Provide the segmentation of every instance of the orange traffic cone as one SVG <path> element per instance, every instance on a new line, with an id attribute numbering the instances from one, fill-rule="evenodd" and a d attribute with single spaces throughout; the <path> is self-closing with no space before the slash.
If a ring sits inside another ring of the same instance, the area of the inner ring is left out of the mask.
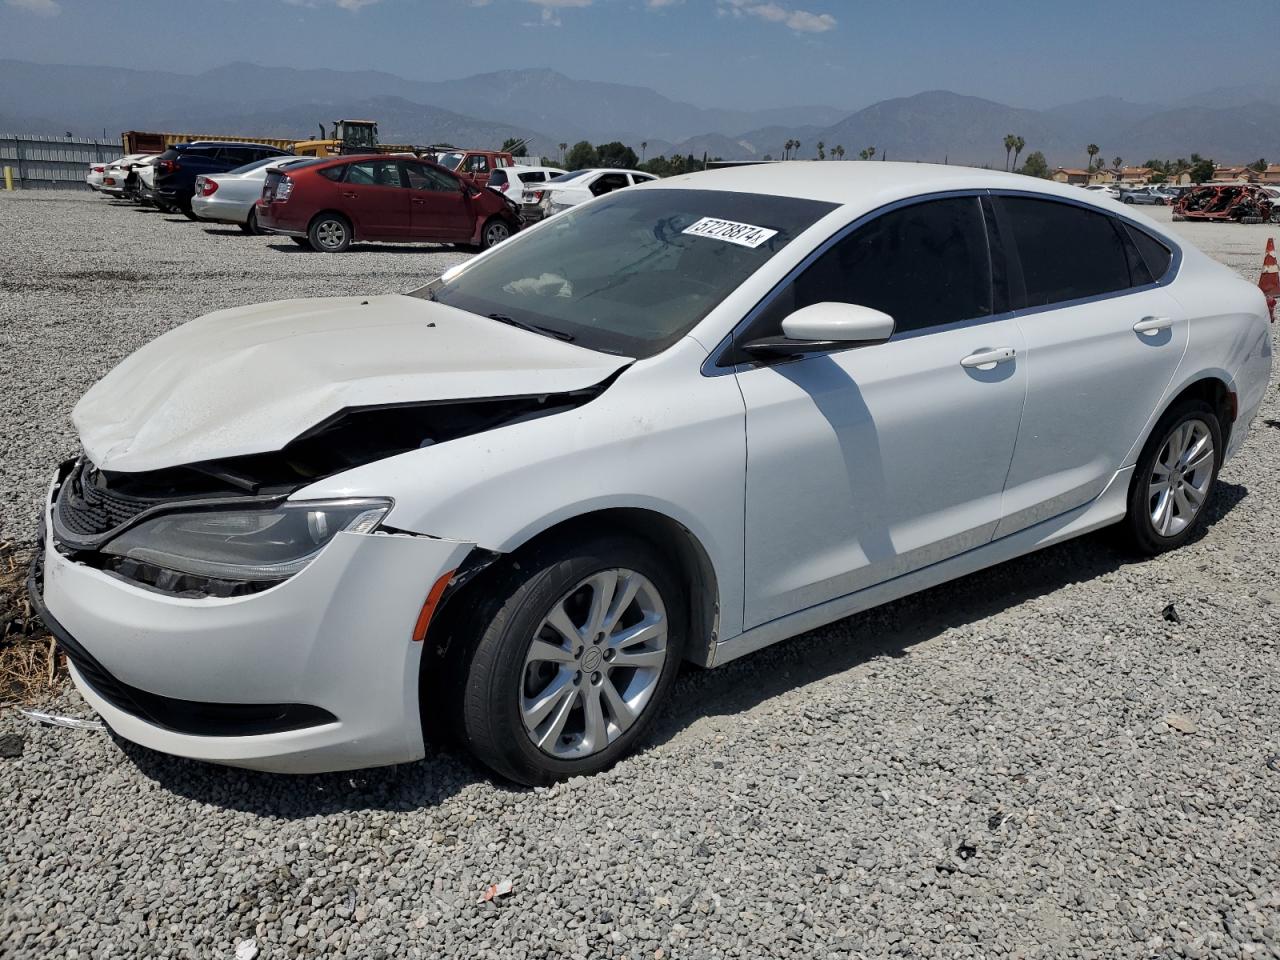
<path id="1" fill-rule="evenodd" d="M 1265 295 L 1272 322 L 1275 322 L 1275 308 L 1280 295 L 1280 267 L 1277 263 L 1274 239 L 1268 238 L 1265 250 L 1262 271 L 1259 282 L 1259 287 Z"/>

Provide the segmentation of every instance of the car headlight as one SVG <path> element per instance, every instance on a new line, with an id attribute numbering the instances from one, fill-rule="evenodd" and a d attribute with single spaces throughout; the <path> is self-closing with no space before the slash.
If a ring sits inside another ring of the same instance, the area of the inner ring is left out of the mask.
<path id="1" fill-rule="evenodd" d="M 281 580 L 300 572 L 339 532 L 369 533 L 376 528 L 391 506 L 390 501 L 365 499 L 287 502 L 268 509 L 214 509 L 164 514 L 125 531 L 102 548 L 105 553 L 201 577 L 248 581 Z"/>

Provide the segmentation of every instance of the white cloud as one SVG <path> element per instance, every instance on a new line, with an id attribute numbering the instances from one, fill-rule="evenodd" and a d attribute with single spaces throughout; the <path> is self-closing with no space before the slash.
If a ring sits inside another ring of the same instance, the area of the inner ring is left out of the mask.
<path id="1" fill-rule="evenodd" d="M 593 0 L 526 0 L 541 9 L 541 19 L 539 24 L 524 24 L 528 26 L 536 25 L 558 27 L 562 25 L 558 10 L 572 8 L 584 8 L 592 5 Z"/>
<path id="2" fill-rule="evenodd" d="M 61 11 L 61 7 L 57 0 L 5 0 L 8 6 L 40 16 L 50 17 L 58 15 Z"/>
<path id="3" fill-rule="evenodd" d="M 650 9 L 660 9 L 676 5 L 682 3 L 684 0 L 646 0 L 646 6 Z"/>
<path id="4" fill-rule="evenodd" d="M 330 4 L 342 9 L 353 12 L 357 12 L 364 7 L 380 2 L 380 0 L 284 0 L 287 4 L 301 7 L 316 8 Z"/>
<path id="5" fill-rule="evenodd" d="M 718 11 L 723 15 L 731 15 L 735 17 L 752 16 L 770 22 L 783 24 L 795 32 L 804 33 L 821 33 L 834 29 L 837 25 L 837 20 L 833 15 L 824 13 L 818 14 L 803 10 L 789 8 L 771 0 L 718 0 Z"/>

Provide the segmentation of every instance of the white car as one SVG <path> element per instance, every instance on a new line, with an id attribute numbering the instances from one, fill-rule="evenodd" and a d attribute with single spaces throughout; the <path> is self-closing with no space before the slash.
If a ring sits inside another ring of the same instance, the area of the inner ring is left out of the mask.
<path id="1" fill-rule="evenodd" d="M 127 180 L 134 165 L 150 158 L 153 154 L 140 153 L 124 156 L 106 165 L 103 172 L 99 190 L 103 193 L 113 197 L 122 197 L 125 193 Z"/>
<path id="2" fill-rule="evenodd" d="M 1105 184 L 1092 184 L 1083 188 L 1088 192 L 1095 193 L 1113 199 L 1119 199 L 1121 194 L 1118 188 Z"/>
<path id="3" fill-rule="evenodd" d="M 316 163 L 318 158 L 306 157 L 273 156 L 261 159 L 224 173 L 200 175 L 196 178 L 191 206 L 194 216 L 200 220 L 237 224 L 247 233 L 257 234 L 262 232 L 257 224 L 256 203 L 261 198 L 268 169 L 284 169 L 294 166 Z"/>
<path id="4" fill-rule="evenodd" d="M 559 176 L 533 188 L 525 189 L 522 199 L 522 209 L 540 205 L 543 217 L 550 216 L 602 195 L 637 184 L 653 181 L 657 179 L 654 175 L 630 170 L 603 168 L 581 170 Z"/>
<path id="5" fill-rule="evenodd" d="M 565 176 L 567 172 L 563 169 L 551 167 L 518 165 L 509 167 L 495 169 L 490 175 L 487 186 L 521 204 L 521 218 L 526 221 L 536 220 L 542 218 L 542 210 L 539 202 L 541 195 L 535 193 L 537 200 L 530 202 L 524 202 L 524 197 L 527 190 L 536 191 L 539 185 L 553 178 Z"/>
<path id="6" fill-rule="evenodd" d="M 85 179 L 86 184 L 95 192 L 100 190 L 104 173 L 106 168 L 106 162 L 96 162 L 88 165 L 88 170 Z"/>
<path id="7" fill-rule="evenodd" d="M 1273 357 L 1262 291 L 1132 209 L 1095 203 L 1077 189 L 976 168 L 890 163 L 818 165 L 802 162 L 701 172 L 610 194 L 531 227 L 411 294 L 295 300 L 218 311 L 174 329 L 133 354 L 88 391 L 72 412 L 84 451 L 52 478 L 30 590 L 88 702 L 120 736 L 168 753 L 281 772 L 320 771 L 410 761 L 424 754 L 424 730 L 451 726 L 481 761 L 512 780 L 533 784 L 598 770 L 625 754 L 662 706 L 682 660 L 712 667 L 842 617 L 1113 523 L 1151 555 L 1184 544 L 1202 521 L 1221 463 L 1239 451 L 1267 389 Z"/>

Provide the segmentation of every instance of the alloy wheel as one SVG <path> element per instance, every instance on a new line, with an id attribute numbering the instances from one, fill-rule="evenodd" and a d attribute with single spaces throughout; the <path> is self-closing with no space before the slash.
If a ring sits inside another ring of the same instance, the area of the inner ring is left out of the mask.
<path id="1" fill-rule="evenodd" d="M 1175 426 L 1165 441 L 1153 464 L 1148 489 L 1148 502 L 1152 527 L 1158 535 L 1166 538 L 1176 536 L 1192 523 L 1203 507 L 1213 478 L 1216 454 L 1213 435 L 1206 423 L 1199 419 L 1188 419 Z"/>
<path id="2" fill-rule="evenodd" d="M 506 224 L 499 221 L 491 224 L 485 229 L 485 244 L 486 248 L 494 246 L 506 240 L 510 235 L 510 231 Z"/>
<path id="3" fill-rule="evenodd" d="M 331 249 L 341 247 L 346 238 L 346 228 L 339 220 L 325 220 L 316 226 L 316 238 L 323 247 Z"/>
<path id="4" fill-rule="evenodd" d="M 543 752 L 559 759 L 577 759 L 601 752 L 639 720 L 659 684 L 667 657 L 668 623 L 666 609 L 659 591 L 649 579 L 634 570 L 619 568 L 593 573 L 556 601 L 536 631 L 526 655 L 519 698 L 520 716 L 529 739 Z"/>

